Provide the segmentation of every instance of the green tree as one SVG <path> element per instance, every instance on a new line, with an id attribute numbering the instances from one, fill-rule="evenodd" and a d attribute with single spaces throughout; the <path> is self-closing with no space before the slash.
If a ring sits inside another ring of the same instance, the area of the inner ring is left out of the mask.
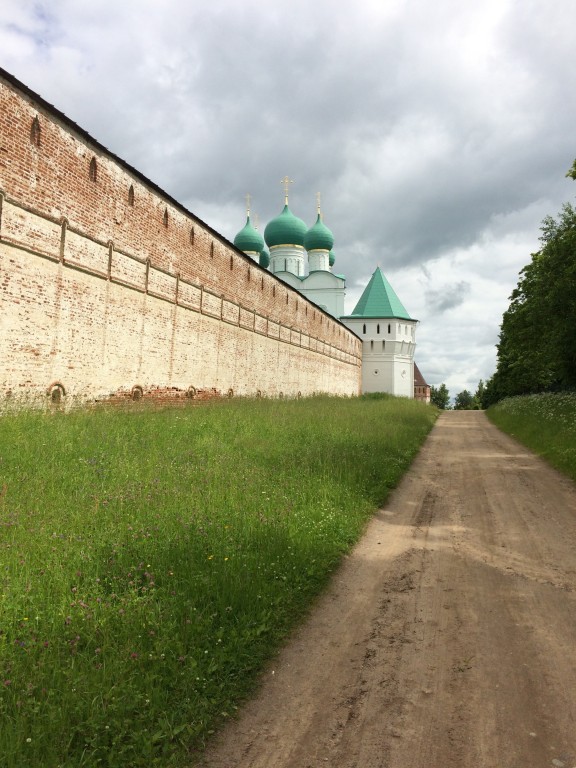
<path id="1" fill-rule="evenodd" d="M 437 408 L 445 410 L 445 409 L 449 409 L 450 398 L 449 391 L 443 382 L 438 388 L 431 386 L 431 403 L 435 405 Z"/>
<path id="2" fill-rule="evenodd" d="M 483 402 L 485 391 L 485 385 L 482 379 L 480 379 L 477 388 L 476 392 L 474 396 L 475 404 L 475 409 L 483 409 Z"/>
<path id="3" fill-rule="evenodd" d="M 474 397 L 471 392 L 466 389 L 456 395 L 455 399 L 454 410 L 470 410 L 477 409 L 477 405 Z"/>
<path id="4" fill-rule="evenodd" d="M 532 261 L 521 270 L 519 283 L 510 297 L 511 302 L 503 317 L 498 347 L 497 370 L 486 386 L 482 398 L 484 407 L 506 396 L 563 388 L 576 387 L 576 210 L 569 204 L 565 204 L 557 218 L 548 217 L 542 222 L 541 250 L 532 255 Z"/>

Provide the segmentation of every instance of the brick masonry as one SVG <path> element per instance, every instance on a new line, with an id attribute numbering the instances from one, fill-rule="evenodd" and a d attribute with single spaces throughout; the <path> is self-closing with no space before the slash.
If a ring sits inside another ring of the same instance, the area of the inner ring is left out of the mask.
<path id="1" fill-rule="evenodd" d="M 234 246 L 135 170 L 108 151 L 67 118 L 5 72 L 0 70 L 0 397 L 24 394 L 43 398 L 57 386 L 62 393 L 84 401 L 123 397 L 183 397 L 186 393 L 199 397 L 215 394 L 286 396 L 324 392 L 342 395 L 359 395 L 361 384 L 361 341 L 347 328 L 237 250 Z"/>

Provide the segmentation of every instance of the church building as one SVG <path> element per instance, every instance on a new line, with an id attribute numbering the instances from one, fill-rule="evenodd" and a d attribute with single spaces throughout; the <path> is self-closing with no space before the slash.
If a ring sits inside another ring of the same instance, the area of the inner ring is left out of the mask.
<path id="1" fill-rule="evenodd" d="M 303 220 L 294 215 L 288 205 L 288 176 L 283 181 L 285 188 L 284 208 L 280 214 L 266 225 L 263 237 L 251 222 L 249 204 L 246 223 L 234 239 L 235 246 L 320 307 L 338 319 L 362 340 L 362 392 L 385 392 L 398 396 L 413 398 L 420 394 L 422 386 L 427 386 L 420 372 L 416 384 L 414 358 L 417 321 L 410 316 L 379 267 L 374 272 L 352 314 L 346 315 L 344 310 L 345 290 L 345 276 L 334 272 L 334 236 L 323 220 L 318 196 L 316 221 L 309 229 Z"/>

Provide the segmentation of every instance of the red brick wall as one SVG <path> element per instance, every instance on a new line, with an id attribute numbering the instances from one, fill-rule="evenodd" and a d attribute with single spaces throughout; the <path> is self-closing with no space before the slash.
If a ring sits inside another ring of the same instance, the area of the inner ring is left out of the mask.
<path id="1" fill-rule="evenodd" d="M 106 150 L 66 118 L 8 76 L 0 75 L 0 286 L 2 342 L 0 368 L 0 387 L 43 390 L 54 380 L 67 379 L 68 388 L 84 399 L 142 386 L 145 392 L 185 389 L 190 386 L 252 395 L 258 390 L 268 394 L 326 391 L 351 395 L 359 392 L 361 343 L 349 330 L 249 259 L 138 173 Z"/>

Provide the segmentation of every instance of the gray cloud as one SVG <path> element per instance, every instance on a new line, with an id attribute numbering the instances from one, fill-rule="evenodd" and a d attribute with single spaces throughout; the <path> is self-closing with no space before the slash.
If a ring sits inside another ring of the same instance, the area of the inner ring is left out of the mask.
<path id="1" fill-rule="evenodd" d="M 445 285 L 437 289 L 430 289 L 426 291 L 425 296 L 426 302 L 431 311 L 441 313 L 459 306 L 464 302 L 466 295 L 470 293 L 470 284 L 465 281 L 461 281 L 451 285 Z"/>

